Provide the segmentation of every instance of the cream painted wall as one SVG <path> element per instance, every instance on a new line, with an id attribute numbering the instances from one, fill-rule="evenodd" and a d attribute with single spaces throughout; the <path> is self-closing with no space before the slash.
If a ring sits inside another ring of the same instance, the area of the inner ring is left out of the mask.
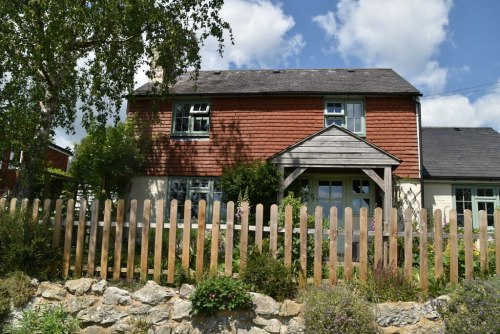
<path id="1" fill-rule="evenodd" d="M 151 217 L 154 218 L 156 209 L 156 200 L 161 199 L 167 200 L 167 193 L 168 177 L 162 177 L 139 176 L 132 178 L 132 185 L 129 197 L 129 200 L 136 199 L 137 201 L 137 217 L 138 221 L 142 221 L 143 214 L 144 200 L 146 199 L 150 199 L 152 208 Z M 165 205 L 166 208 L 166 202 Z"/>
<path id="2" fill-rule="evenodd" d="M 452 185 L 449 183 L 435 183 L 427 181 L 424 182 L 425 192 L 425 207 L 433 212 L 437 209 L 441 209 L 441 210 L 447 217 L 449 210 L 453 208 Z"/>
<path id="3" fill-rule="evenodd" d="M 395 202 L 398 203 L 399 210 L 398 211 L 398 229 L 403 231 L 404 227 L 404 212 L 409 208 L 411 208 L 413 215 L 412 220 L 419 220 L 419 213 L 422 206 L 421 199 L 421 187 L 420 180 L 406 180 L 399 180 L 396 185 L 396 193 Z"/>

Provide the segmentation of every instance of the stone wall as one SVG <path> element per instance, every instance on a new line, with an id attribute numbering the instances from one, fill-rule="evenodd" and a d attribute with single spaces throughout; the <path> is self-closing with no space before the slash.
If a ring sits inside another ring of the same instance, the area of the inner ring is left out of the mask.
<path id="1" fill-rule="evenodd" d="M 212 316 L 190 316 L 191 304 L 188 297 L 195 287 L 185 284 L 179 289 L 163 287 L 151 281 L 135 292 L 131 292 L 117 287 L 111 286 L 104 280 L 98 281 L 88 278 L 68 281 L 64 284 L 45 282 L 39 283 L 35 282 L 37 289 L 36 295 L 27 307 L 33 308 L 59 304 L 80 321 L 84 333 L 119 333 L 178 334 L 219 333 L 233 334 L 305 333 L 302 305 L 294 301 L 289 300 L 279 303 L 267 296 L 256 293 L 251 293 L 254 309 L 246 311 L 222 312 Z M 447 298 L 441 297 L 423 304 L 413 303 L 391 303 L 377 304 L 376 315 L 379 326 L 384 333 L 444 333 L 444 325 L 437 311 L 438 305 L 446 304 Z M 9 322 L 15 322 L 20 319 L 21 310 L 13 310 Z"/>

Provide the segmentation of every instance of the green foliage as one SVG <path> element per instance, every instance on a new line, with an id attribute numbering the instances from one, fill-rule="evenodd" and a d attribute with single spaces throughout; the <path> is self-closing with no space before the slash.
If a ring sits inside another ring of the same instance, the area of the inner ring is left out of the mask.
<path id="1" fill-rule="evenodd" d="M 24 212 L 18 210 L 12 215 L 4 211 L 0 212 L 0 276 L 16 271 L 21 271 L 32 277 L 36 277 L 40 279 L 47 279 L 49 275 L 51 265 L 59 259 L 59 252 L 55 252 L 51 247 L 52 237 L 52 229 L 40 224 L 33 223 L 29 209 Z"/>
<path id="2" fill-rule="evenodd" d="M 23 318 L 18 326 L 11 326 L 6 329 L 6 334 L 29 334 L 33 333 L 46 334 L 67 334 L 79 332 L 80 327 L 78 321 L 70 316 L 64 309 L 62 305 L 57 306 L 44 306 L 34 309 L 30 309 L 23 312 Z"/>
<path id="3" fill-rule="evenodd" d="M 196 278 L 194 274 L 188 269 L 187 270 L 183 268 L 181 264 L 176 264 L 175 270 L 174 281 L 174 285 L 179 287 L 183 284 L 190 284 L 192 285 L 196 283 Z"/>
<path id="4" fill-rule="evenodd" d="M 447 332 L 452 333 L 500 333 L 500 322 L 498 317 L 500 313 L 500 277 L 494 277 L 487 280 L 468 280 L 459 285 L 450 295 L 451 299 L 450 303 L 446 309 L 442 310 L 444 316 Z"/>
<path id="5" fill-rule="evenodd" d="M 309 288 L 301 293 L 300 298 L 305 304 L 304 309 L 304 316 L 306 333 L 317 334 L 353 334 L 376 333 L 377 331 L 374 314 L 369 304 L 355 291 L 349 287 L 342 285 L 337 286 L 323 286 L 319 288 Z"/>
<path id="6" fill-rule="evenodd" d="M 0 324 L 3 317 L 5 317 L 10 311 L 11 306 L 18 307 L 24 306 L 34 296 L 35 290 L 31 283 L 31 279 L 21 272 L 14 272 L 9 274 L 4 278 L 0 280 Z M 0 329 L 1 331 L 1 324 Z"/>
<path id="7" fill-rule="evenodd" d="M 367 281 L 365 284 L 361 284 L 361 290 L 367 300 L 371 302 L 404 301 L 415 301 L 419 299 L 420 295 L 420 290 L 413 281 L 407 279 L 402 271 L 396 268 L 390 267 L 384 267 L 379 265 L 371 271 Z"/>
<path id="8" fill-rule="evenodd" d="M 192 304 L 192 313 L 196 315 L 200 313 L 207 314 L 212 314 L 220 310 L 232 310 L 249 308 L 252 304 L 250 296 L 246 290 L 246 286 L 239 280 L 224 276 L 213 276 L 205 279 L 200 282 L 190 297 Z"/>
<path id="9" fill-rule="evenodd" d="M 77 179 L 85 181 L 89 185 L 92 192 L 96 197 L 114 198 L 122 198 L 127 194 L 130 178 L 140 171 L 145 157 L 145 143 L 137 138 L 134 131 L 134 123 L 130 120 L 125 123 L 120 123 L 114 127 L 101 128 L 103 127 L 94 126 L 89 133 L 80 143 L 75 145 L 75 152 L 74 157 L 70 166 L 70 174 Z"/>
<path id="10" fill-rule="evenodd" d="M 281 174 L 275 165 L 259 161 L 255 161 L 250 163 L 238 163 L 231 167 L 224 169 L 220 180 L 226 201 L 232 201 L 237 202 L 239 194 L 247 193 L 249 201 L 254 205 L 259 204 L 263 204 L 266 208 L 276 202 L 277 191 L 281 181 Z"/>
<path id="11" fill-rule="evenodd" d="M 181 0 L 177 1 L 155 0 L 120 1 L 116 0 L 100 1 L 37 1 L 15 2 L 8 0 L 0 0 L 0 116 L 0 153 L 13 147 L 25 152 L 21 175 L 26 181 L 26 192 L 33 181 L 32 173 L 44 158 L 45 149 L 59 126 L 71 133 L 79 111 L 82 115 L 81 123 L 86 129 L 95 122 L 104 125 L 111 116 L 118 120 L 124 96 L 134 89 L 134 75 L 142 65 L 152 69 L 144 73 L 151 79 L 162 76 L 162 81 L 155 80 L 155 95 L 166 95 L 168 89 L 179 75 L 191 68 L 195 70 L 192 76 L 196 77 L 201 65 L 200 47 L 209 36 L 213 36 L 218 43 L 220 53 L 230 25 L 218 16 L 224 1 Z"/>
<path id="12" fill-rule="evenodd" d="M 487 276 L 495 273 L 495 245 L 494 241 L 489 241 L 487 249 L 487 259 L 485 276 Z M 460 278 L 465 278 L 465 243 L 464 239 L 458 239 L 458 274 Z M 480 266 L 480 254 L 479 249 L 474 246 L 473 251 L 473 268 L 475 275 L 479 274 L 481 273 Z M 449 274 L 450 270 L 450 245 L 451 244 L 447 243 L 444 250 L 443 255 L 443 261 L 444 271 Z M 473 233 L 480 233 L 476 229 Z M 463 230 L 457 232 L 459 233 L 463 233 Z"/>
<path id="13" fill-rule="evenodd" d="M 265 294 L 279 301 L 294 298 L 297 292 L 297 285 L 293 276 L 291 269 L 285 266 L 282 261 L 275 259 L 267 253 L 262 254 L 255 250 L 250 256 L 246 267 L 241 274 L 242 281 L 251 287 L 251 289 L 257 292 Z"/>

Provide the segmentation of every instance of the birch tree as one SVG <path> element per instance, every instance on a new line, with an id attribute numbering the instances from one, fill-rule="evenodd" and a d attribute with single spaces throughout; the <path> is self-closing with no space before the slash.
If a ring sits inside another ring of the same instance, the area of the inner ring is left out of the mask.
<path id="1" fill-rule="evenodd" d="M 229 26 L 219 15 L 223 0 L 4 0 L 0 0 L 0 152 L 12 149 L 23 150 L 23 162 L 20 168 L 21 181 L 17 192 L 17 196 L 30 197 L 36 171 L 40 168 L 46 147 L 53 137 L 55 128 L 61 127 L 70 133 L 74 131 L 74 123 L 78 112 L 82 112 L 82 123 L 84 127 L 97 123 L 104 124 L 111 118 L 118 118 L 124 95 L 133 90 L 135 73 L 143 65 L 152 65 L 153 57 L 157 65 L 163 69 L 163 81 L 154 86 L 160 96 L 166 92 L 177 76 L 188 69 L 200 70 L 200 46 L 211 35 L 219 42 L 219 52 L 222 52 L 225 31 L 229 31 Z M 152 79 L 155 75 L 154 70 L 146 73 Z"/>

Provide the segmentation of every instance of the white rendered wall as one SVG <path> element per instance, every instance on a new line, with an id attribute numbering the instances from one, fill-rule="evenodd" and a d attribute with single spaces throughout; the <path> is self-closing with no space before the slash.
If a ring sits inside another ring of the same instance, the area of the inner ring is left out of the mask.
<path id="1" fill-rule="evenodd" d="M 151 199 L 151 207 L 152 208 L 151 217 L 154 218 L 156 209 L 156 200 L 161 199 L 165 200 L 164 208 L 166 209 L 168 178 L 166 177 L 137 176 L 132 178 L 132 183 L 131 190 L 129 196 L 129 200 L 137 199 L 137 217 L 138 221 L 142 221 L 143 213 L 143 204 L 145 199 Z"/>
<path id="2" fill-rule="evenodd" d="M 425 205 L 426 209 L 433 212 L 437 209 L 441 209 L 446 218 L 453 206 L 452 193 L 452 185 L 449 183 L 433 183 L 428 181 L 424 183 L 424 187 Z"/>

